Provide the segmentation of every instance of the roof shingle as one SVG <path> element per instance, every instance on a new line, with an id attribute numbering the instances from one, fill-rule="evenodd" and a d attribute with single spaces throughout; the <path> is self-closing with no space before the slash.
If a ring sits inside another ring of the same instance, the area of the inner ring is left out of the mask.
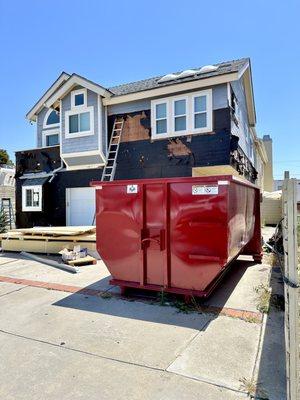
<path id="1" fill-rule="evenodd" d="M 215 64 L 213 65 L 219 66 L 217 70 L 210 72 L 202 73 L 197 75 L 165 82 L 159 83 L 157 82 L 163 77 L 161 76 L 154 77 L 147 79 L 138 81 L 120 85 L 108 88 L 115 96 L 118 96 L 133 93 L 165 86 L 173 85 L 177 83 L 181 83 L 221 75 L 233 72 L 238 72 L 249 62 L 249 58 L 244 58 L 242 59 L 236 60 Z"/>

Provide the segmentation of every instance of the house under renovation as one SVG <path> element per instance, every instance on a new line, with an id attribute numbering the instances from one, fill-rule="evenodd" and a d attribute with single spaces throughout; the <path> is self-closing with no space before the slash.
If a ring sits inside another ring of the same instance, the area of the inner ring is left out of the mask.
<path id="1" fill-rule="evenodd" d="M 9 166 L 5 165 L 0 165 L 0 210 L 4 212 L 6 217 L 7 228 L 11 228 L 15 227 L 15 179 L 14 177 L 15 173 L 15 169 Z"/>
<path id="2" fill-rule="evenodd" d="M 62 73 L 26 115 L 29 120 L 36 123 L 36 145 L 35 149 L 16 151 L 16 191 L 17 227 L 26 227 L 56 225 L 89 225 L 93 223 L 95 210 L 95 189 L 89 186 L 91 181 L 148 178 L 198 176 L 223 172 L 241 176 L 252 182 L 259 183 L 258 171 L 264 163 L 261 141 L 257 138 L 255 130 L 256 119 L 250 60 L 246 58 L 187 70 L 108 88 L 76 74 Z"/>

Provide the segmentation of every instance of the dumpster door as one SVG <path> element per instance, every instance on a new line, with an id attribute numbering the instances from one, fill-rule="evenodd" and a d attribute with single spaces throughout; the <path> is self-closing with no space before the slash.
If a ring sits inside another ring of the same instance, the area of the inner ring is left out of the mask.
<path id="1" fill-rule="evenodd" d="M 141 234 L 141 247 L 143 251 L 143 267 L 141 279 L 141 284 L 156 285 L 164 285 L 164 272 L 166 229 L 166 185 L 162 183 L 144 183 L 143 206 L 143 226 Z"/>

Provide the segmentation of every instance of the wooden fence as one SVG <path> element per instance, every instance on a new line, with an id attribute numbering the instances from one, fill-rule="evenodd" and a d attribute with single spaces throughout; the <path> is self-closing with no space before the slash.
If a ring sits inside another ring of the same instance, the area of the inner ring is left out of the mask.
<path id="1" fill-rule="evenodd" d="M 283 187 L 283 231 L 284 253 L 284 276 L 285 288 L 284 292 L 285 296 L 285 332 L 286 354 L 287 390 L 287 400 L 293 400 L 300 399 L 300 364 L 299 360 L 300 332 L 300 309 L 299 304 L 300 300 L 299 277 L 299 242 L 300 220 L 297 214 L 297 179 L 285 179 Z"/>

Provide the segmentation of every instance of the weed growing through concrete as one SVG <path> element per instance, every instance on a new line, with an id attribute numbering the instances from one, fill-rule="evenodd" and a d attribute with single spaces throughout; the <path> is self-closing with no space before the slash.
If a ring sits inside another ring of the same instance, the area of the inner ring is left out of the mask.
<path id="1" fill-rule="evenodd" d="M 260 312 L 264 313 L 268 313 L 270 310 L 270 309 L 271 289 L 263 284 L 261 284 L 254 288 L 254 289 L 258 296 L 258 301 L 257 308 Z"/>
<path id="2" fill-rule="evenodd" d="M 253 398 L 261 400 L 268 400 L 264 391 L 259 387 L 260 383 L 259 383 L 253 379 L 248 379 L 244 377 L 238 380 L 241 382 L 240 389 L 246 392 L 250 398 Z"/>

